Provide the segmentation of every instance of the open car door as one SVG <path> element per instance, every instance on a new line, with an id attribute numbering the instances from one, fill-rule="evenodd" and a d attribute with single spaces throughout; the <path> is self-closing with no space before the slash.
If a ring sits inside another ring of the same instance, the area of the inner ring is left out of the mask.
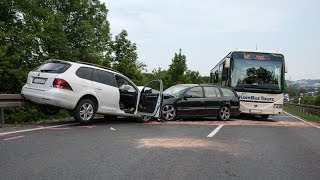
<path id="1" fill-rule="evenodd" d="M 137 112 L 138 114 L 157 118 L 161 117 L 161 108 L 163 97 L 163 84 L 162 80 L 153 80 L 146 84 L 147 85 L 141 90 L 137 105 Z"/>

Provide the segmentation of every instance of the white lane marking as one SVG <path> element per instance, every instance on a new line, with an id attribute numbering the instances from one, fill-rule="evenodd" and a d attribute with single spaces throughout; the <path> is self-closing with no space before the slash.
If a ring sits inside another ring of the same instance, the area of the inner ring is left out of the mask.
<path id="1" fill-rule="evenodd" d="M 216 129 L 211 132 L 207 137 L 213 137 L 223 126 L 224 125 L 219 125 Z"/>
<path id="2" fill-rule="evenodd" d="M 6 135 L 19 133 L 26 132 L 41 130 L 46 129 L 50 129 L 55 128 L 68 126 L 80 124 L 78 123 L 71 123 L 69 124 L 57 125 L 53 126 L 43 127 L 28 129 L 21 130 L 8 132 L 0 133 L 0 136 L 2 136 Z"/>
<path id="3" fill-rule="evenodd" d="M 293 117 L 301 121 L 302 121 L 307 124 L 313 127 L 315 127 L 319 129 L 320 129 L 320 127 L 309 122 L 304 120 L 301 118 L 297 116 L 295 116 L 285 111 L 284 112 L 286 113 L 292 117 Z"/>
<path id="4" fill-rule="evenodd" d="M 3 139 L 4 141 L 16 139 L 24 137 L 25 136 L 15 136 L 17 137 L 12 137 Z"/>

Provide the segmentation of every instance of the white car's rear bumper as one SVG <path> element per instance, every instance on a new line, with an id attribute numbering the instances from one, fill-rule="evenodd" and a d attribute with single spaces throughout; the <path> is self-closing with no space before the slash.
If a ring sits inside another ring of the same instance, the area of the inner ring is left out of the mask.
<path id="1" fill-rule="evenodd" d="M 75 95 L 73 91 L 56 88 L 52 88 L 48 90 L 37 89 L 28 87 L 28 85 L 24 85 L 22 89 L 21 94 L 27 99 L 35 103 L 41 104 L 45 104 L 67 109 L 74 109 L 77 103 L 78 99 Z"/>

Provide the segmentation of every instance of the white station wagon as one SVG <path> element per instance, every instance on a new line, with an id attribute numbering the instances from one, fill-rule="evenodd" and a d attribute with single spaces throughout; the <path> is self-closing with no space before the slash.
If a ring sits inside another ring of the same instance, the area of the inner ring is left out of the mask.
<path id="1" fill-rule="evenodd" d="M 163 84 L 161 80 L 154 80 L 150 82 L 141 90 L 128 78 L 115 70 L 87 63 L 77 62 L 78 63 L 59 60 L 49 60 L 34 70 L 29 72 L 27 82 L 23 87 L 21 93 L 25 98 L 39 105 L 39 109 L 46 114 L 51 115 L 57 113 L 59 109 L 67 109 L 78 122 L 85 123 L 91 122 L 95 114 L 103 114 L 105 118 L 117 116 L 124 116 L 137 118 L 140 122 L 145 116 L 160 117 L 160 109 L 162 101 Z M 150 88 L 158 90 L 153 92 L 147 91 Z"/>

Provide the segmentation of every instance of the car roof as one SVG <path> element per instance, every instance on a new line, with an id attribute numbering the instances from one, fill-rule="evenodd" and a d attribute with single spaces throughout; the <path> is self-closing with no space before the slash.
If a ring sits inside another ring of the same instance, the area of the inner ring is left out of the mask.
<path id="1" fill-rule="evenodd" d="M 200 84 L 177 84 L 172 86 L 184 86 L 189 87 L 198 86 Z"/>
<path id="2" fill-rule="evenodd" d="M 50 62 L 59 62 L 68 63 L 72 65 L 77 65 L 85 67 L 93 67 L 97 69 L 106 71 L 116 74 L 125 78 L 131 82 L 133 84 L 135 84 L 131 79 L 122 74 L 122 73 L 115 70 L 111 68 L 106 67 L 99 65 L 98 65 L 91 63 L 78 61 L 76 62 L 69 61 L 56 59 L 50 59 L 44 62 L 47 62 L 45 63 Z"/>
<path id="3" fill-rule="evenodd" d="M 46 61 L 46 63 L 49 62 L 59 62 L 68 63 L 72 65 L 76 64 L 79 65 L 85 65 L 87 67 L 94 67 L 98 69 L 106 70 L 117 73 L 123 75 L 123 74 L 111 68 L 95 64 L 87 62 L 83 62 L 79 61 L 75 62 L 62 60 L 58 59 L 50 59 Z"/>
<path id="4" fill-rule="evenodd" d="M 86 67 L 92 67 L 102 70 L 106 70 L 110 72 L 124 76 L 122 73 L 111 68 L 95 64 L 87 62 L 83 62 L 79 61 L 75 62 L 62 60 L 56 59 L 50 59 L 44 62 L 59 62 L 68 63 L 72 65 L 82 65 Z"/>

